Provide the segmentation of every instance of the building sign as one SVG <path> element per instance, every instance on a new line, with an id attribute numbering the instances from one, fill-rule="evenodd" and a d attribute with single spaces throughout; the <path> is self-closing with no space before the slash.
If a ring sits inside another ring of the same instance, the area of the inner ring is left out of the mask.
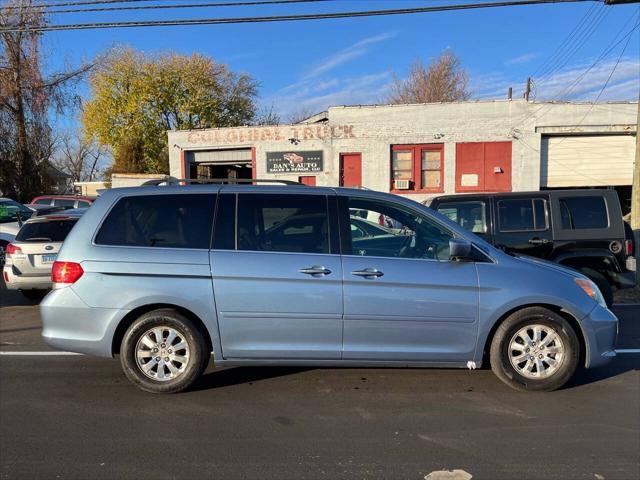
<path id="1" fill-rule="evenodd" d="M 297 152 L 267 152 L 267 173 L 317 173 L 323 171 L 323 151 L 299 151 Z"/>
<path id="2" fill-rule="evenodd" d="M 310 140 L 339 139 L 355 138 L 353 125 L 323 125 L 278 126 L 229 128 L 194 131 L 189 133 L 187 139 L 190 144 L 217 145 L 232 145 L 263 142 L 264 141 Z"/>

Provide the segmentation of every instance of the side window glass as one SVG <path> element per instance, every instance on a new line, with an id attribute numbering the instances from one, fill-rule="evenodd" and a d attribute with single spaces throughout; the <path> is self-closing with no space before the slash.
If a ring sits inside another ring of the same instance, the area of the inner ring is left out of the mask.
<path id="1" fill-rule="evenodd" d="M 607 210 L 604 198 L 593 196 L 587 197 L 572 197 L 560 198 L 562 229 L 599 229 L 608 228 L 609 224 Z"/>
<path id="2" fill-rule="evenodd" d="M 174 195 L 151 195 L 126 197 L 119 200 L 107 216 L 95 239 L 96 244 L 109 245 L 152 247 L 208 249 L 210 244 L 215 201 L 215 194 L 176 194 Z"/>
<path id="3" fill-rule="evenodd" d="M 546 209 L 546 200 L 537 198 L 539 199 L 513 199 L 499 200 L 497 203 L 499 226 L 500 232 L 511 232 L 542 231 L 548 229 Z"/>
<path id="4" fill-rule="evenodd" d="M 223 194 L 219 196 L 214 232 L 213 249 L 231 250 L 235 249 L 235 233 L 236 211 L 236 194 Z"/>
<path id="5" fill-rule="evenodd" d="M 73 199 L 54 199 L 54 206 L 58 206 L 68 208 L 73 208 L 75 204 L 75 200 Z"/>
<path id="6" fill-rule="evenodd" d="M 40 205 L 50 205 L 51 203 L 51 199 L 38 199 L 35 203 L 35 204 Z"/>
<path id="7" fill-rule="evenodd" d="M 438 206 L 437 211 L 446 216 L 451 220 L 457 223 L 468 231 L 479 234 L 486 233 L 486 224 L 485 203 L 480 201 L 470 201 L 468 202 L 460 202 L 450 203 L 448 202 Z"/>
<path id="8" fill-rule="evenodd" d="M 87 208 L 91 206 L 91 204 L 90 202 L 82 201 L 78 201 L 78 208 Z"/>
<path id="9" fill-rule="evenodd" d="M 382 202 L 352 197 L 348 202 L 351 237 L 351 255 L 443 260 L 449 260 L 449 241 L 453 235 L 446 229 L 427 217 L 415 213 L 405 207 Z"/>
<path id="10" fill-rule="evenodd" d="M 265 194 L 240 194 L 238 198 L 237 227 L 237 246 L 239 250 L 309 253 L 318 254 L 329 253 L 329 220 L 327 208 L 327 198 L 322 195 L 287 195 Z"/>

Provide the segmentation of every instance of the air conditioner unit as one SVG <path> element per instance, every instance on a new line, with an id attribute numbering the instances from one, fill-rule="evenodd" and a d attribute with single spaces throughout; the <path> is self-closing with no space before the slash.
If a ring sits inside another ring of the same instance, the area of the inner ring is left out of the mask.
<path id="1" fill-rule="evenodd" d="M 406 190 L 410 189 L 410 180 L 406 179 L 402 179 L 404 180 L 395 180 L 394 183 L 394 189 L 399 190 Z"/>

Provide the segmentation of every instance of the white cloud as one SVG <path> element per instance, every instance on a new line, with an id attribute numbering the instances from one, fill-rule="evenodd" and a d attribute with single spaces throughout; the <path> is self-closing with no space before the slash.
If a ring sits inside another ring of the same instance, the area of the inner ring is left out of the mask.
<path id="1" fill-rule="evenodd" d="M 527 63 L 536 58 L 540 56 L 540 53 L 534 52 L 527 53 L 505 60 L 504 64 L 508 66 L 515 65 L 523 64 Z"/>
<path id="2" fill-rule="evenodd" d="M 262 100 L 265 105 L 274 105 L 285 120 L 290 114 L 304 110 L 318 112 L 334 105 L 376 103 L 381 101 L 388 92 L 393 78 L 391 71 L 368 72 L 362 75 L 347 77 L 341 77 L 337 75 L 326 75 L 338 67 L 365 55 L 369 53 L 374 45 L 396 36 L 393 31 L 365 38 L 321 60 L 307 71 L 303 73 L 300 79 L 284 87 Z"/>
<path id="3" fill-rule="evenodd" d="M 306 73 L 303 78 L 308 79 L 315 78 L 332 70 L 339 66 L 344 64 L 356 58 L 366 55 L 370 50 L 371 46 L 394 37 L 398 34 L 394 32 L 388 32 L 365 38 L 348 47 L 337 52 L 323 59 Z"/>
<path id="4" fill-rule="evenodd" d="M 622 100 L 637 100 L 640 87 L 640 60 L 632 57 L 622 57 L 616 67 L 617 58 L 612 58 L 602 62 L 589 69 L 593 62 L 580 63 L 558 71 L 549 76 L 533 80 L 533 92 L 535 100 L 560 100 L 591 101 L 595 100 L 615 66 L 615 71 L 599 100 L 603 101 Z M 470 86 L 474 97 L 483 99 L 494 98 L 506 98 L 508 88 L 513 86 L 513 98 L 522 98 L 525 86 L 526 78 L 513 78 L 502 72 L 491 72 L 471 76 Z"/>

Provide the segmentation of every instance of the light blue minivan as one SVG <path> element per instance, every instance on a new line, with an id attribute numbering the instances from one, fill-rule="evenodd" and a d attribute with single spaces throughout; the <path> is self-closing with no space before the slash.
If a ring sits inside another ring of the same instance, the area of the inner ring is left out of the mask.
<path id="1" fill-rule="evenodd" d="M 597 367 L 614 357 L 618 320 L 607 308 L 596 284 L 577 272 L 532 258 L 514 257 L 494 247 L 430 209 L 408 199 L 384 193 L 350 189 L 284 185 L 211 183 L 114 189 L 106 191 L 81 218 L 64 243 L 52 272 L 54 288 L 41 303 L 44 341 L 55 348 L 107 357 L 119 355 L 125 375 L 142 390 L 160 393 L 177 392 L 189 387 L 202 373 L 212 356 L 216 365 L 281 365 L 479 368 L 488 362 L 500 380 L 520 390 L 554 390 L 567 382 L 578 366 Z"/>

